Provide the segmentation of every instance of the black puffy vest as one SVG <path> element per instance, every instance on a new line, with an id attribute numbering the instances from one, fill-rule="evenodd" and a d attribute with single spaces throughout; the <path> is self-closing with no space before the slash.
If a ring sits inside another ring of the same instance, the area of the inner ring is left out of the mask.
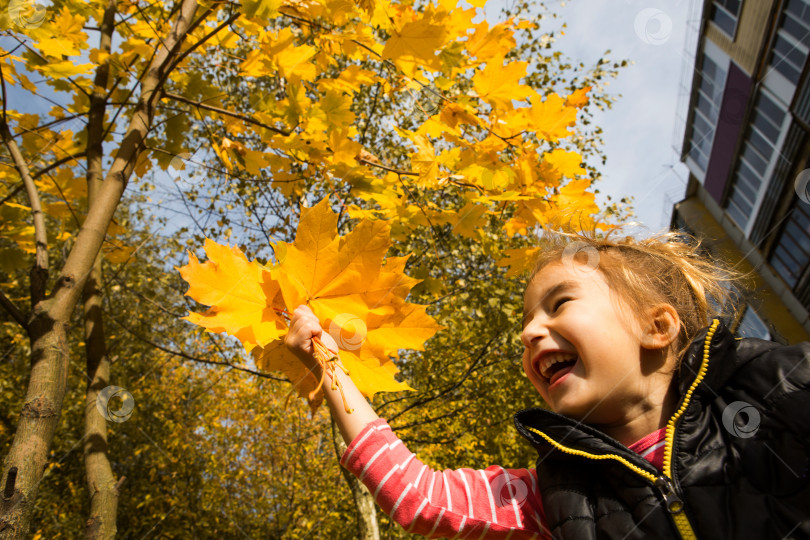
<path id="1" fill-rule="evenodd" d="M 671 454 L 669 478 L 627 447 L 597 430 L 539 407 L 522 411 L 514 417 L 518 429 L 538 451 L 537 472 L 539 488 L 550 533 L 556 539 L 592 540 L 597 539 L 697 538 L 702 539 L 810 539 L 810 344 L 787 346 L 756 339 L 736 340 L 721 323 L 715 322 L 715 330 L 705 329 L 695 340 L 683 358 L 677 381 L 680 399 L 672 436 L 668 438 Z"/>

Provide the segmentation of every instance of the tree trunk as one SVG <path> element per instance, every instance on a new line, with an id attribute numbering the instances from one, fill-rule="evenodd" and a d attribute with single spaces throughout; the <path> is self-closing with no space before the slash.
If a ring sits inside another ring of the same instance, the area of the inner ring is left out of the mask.
<path id="1" fill-rule="evenodd" d="M 0 485 L 3 489 L 0 504 L 0 540 L 23 538 L 27 536 L 38 487 L 43 475 L 54 434 L 61 412 L 67 379 L 68 351 L 66 332 L 70 319 L 101 248 L 106 233 L 138 157 L 143 150 L 144 141 L 152 122 L 161 87 L 180 52 L 180 48 L 191 27 L 197 5 L 196 0 L 183 0 L 177 19 L 170 33 L 158 42 L 159 47 L 141 82 L 141 94 L 115 158 L 61 271 L 50 297 L 36 303 L 28 329 L 32 352 L 31 375 L 19 422 L 10 450 L 4 461 Z"/>
<path id="2" fill-rule="evenodd" d="M 66 323 L 39 315 L 29 325 L 28 330 L 32 349 L 31 372 L 26 397 L 12 445 L 4 464 L 2 501 L 0 501 L 0 539 L 21 539 L 26 538 L 38 486 L 47 464 L 47 455 L 58 421 L 67 382 L 67 360 Z"/>
<path id="3" fill-rule="evenodd" d="M 101 278 L 101 258 L 98 257 L 84 289 L 84 320 L 88 383 L 84 414 L 84 464 L 87 481 L 87 488 L 90 494 L 90 510 L 85 529 L 85 536 L 89 539 L 105 539 L 115 538 L 118 509 L 118 485 L 112 470 L 107 452 L 107 420 L 99 411 L 96 403 L 99 393 L 108 385 L 110 373 L 110 365 L 104 341 L 104 326 L 101 314 L 101 292 L 98 288 Z"/>
<path id="4" fill-rule="evenodd" d="M 344 468 L 340 467 L 342 473 L 351 490 L 357 511 L 359 533 L 358 538 L 362 540 L 380 540 L 380 534 L 376 511 L 376 505 L 372 495 L 366 487 L 352 474 Z M 334 419 L 331 423 L 333 441 L 338 460 L 348 448 L 335 425 Z"/>
<path id="5" fill-rule="evenodd" d="M 106 349 L 102 311 L 102 258 L 100 253 L 96 258 L 83 291 L 83 304 L 85 331 L 85 347 L 88 384 L 86 393 L 84 455 L 87 486 L 90 498 L 90 508 L 84 535 L 90 540 L 107 540 L 115 537 L 117 530 L 116 524 L 119 488 L 109 460 L 107 438 L 107 422 L 96 406 L 99 393 L 109 384 L 110 364 Z M 94 89 L 90 102 L 87 133 L 87 163 L 88 211 L 95 204 L 103 178 L 102 170 L 104 121 L 106 106 L 106 91 L 109 75 L 109 63 L 98 66 L 94 82 Z M 114 26 L 117 0 L 108 0 L 101 26 L 99 50 L 109 54 Z"/>
<path id="6" fill-rule="evenodd" d="M 102 297 L 99 287 L 101 280 L 101 257 L 98 256 L 84 289 L 85 342 L 88 383 L 86 395 L 84 452 L 86 477 L 90 500 L 90 512 L 86 522 L 85 535 L 88 539 L 111 539 L 115 537 L 117 530 L 116 524 L 119 490 L 108 456 L 107 431 L 107 421 L 96 405 L 99 393 L 108 385 L 110 365 L 106 350 L 102 313 Z"/>
<path id="7" fill-rule="evenodd" d="M 86 395 L 84 453 L 87 486 L 90 496 L 90 512 L 86 524 L 85 536 L 89 539 L 109 539 L 115 537 L 118 499 L 118 486 L 109 461 L 107 439 L 107 420 L 100 412 L 96 404 L 100 393 L 109 383 L 110 362 L 106 350 L 102 312 L 102 296 L 100 288 L 102 273 L 100 254 L 95 261 L 83 291 L 83 301 L 85 328 L 85 346 L 88 383 Z"/>

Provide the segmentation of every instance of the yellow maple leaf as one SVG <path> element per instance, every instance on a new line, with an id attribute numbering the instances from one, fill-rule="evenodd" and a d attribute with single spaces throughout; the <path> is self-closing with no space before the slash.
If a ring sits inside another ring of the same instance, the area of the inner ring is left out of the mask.
<path id="1" fill-rule="evenodd" d="M 256 365 L 270 370 L 282 372 L 300 395 L 308 397 L 310 405 L 314 411 L 322 402 L 323 394 L 316 392 L 320 382 L 310 371 L 302 366 L 301 362 L 287 347 L 283 341 L 277 340 L 264 347 L 255 348 L 253 355 Z"/>
<path id="2" fill-rule="evenodd" d="M 594 193 L 585 191 L 591 186 L 591 180 L 586 178 L 577 180 L 573 180 L 560 188 L 559 194 L 556 201 L 561 206 L 575 206 L 583 210 L 598 212 L 598 208 L 593 202 L 595 198 Z"/>
<path id="3" fill-rule="evenodd" d="M 549 217 L 554 226 L 579 229 L 592 227 L 593 221 L 592 216 L 600 211 L 595 202 L 595 194 L 587 191 L 591 184 L 591 180 L 587 178 L 581 179 L 573 180 L 560 188 L 558 194 L 553 197 L 556 207 Z"/>
<path id="4" fill-rule="evenodd" d="M 60 58 L 62 54 L 70 56 L 79 54 L 79 50 L 74 41 L 60 37 L 52 37 L 50 38 L 46 38 L 34 43 L 35 47 L 39 49 L 44 56 Z"/>
<path id="5" fill-rule="evenodd" d="M 203 313 L 190 313 L 186 319 L 213 332 L 225 332 L 240 339 L 247 348 L 266 345 L 286 333 L 286 326 L 272 304 L 278 293 L 278 284 L 262 282 L 262 268 L 257 262 L 249 262 L 239 248 L 221 245 L 207 238 L 204 248 L 209 260 L 202 264 L 193 253 L 189 252 L 189 264 L 178 269 L 182 277 L 190 286 L 186 295 L 211 308 Z"/>
<path id="6" fill-rule="evenodd" d="M 357 92 L 365 86 L 370 86 L 378 82 L 384 81 L 377 74 L 372 71 L 366 70 L 357 65 L 353 64 L 344 69 L 337 78 L 328 78 L 317 81 L 318 88 L 325 92 L 329 90 L 351 93 Z"/>
<path id="7" fill-rule="evenodd" d="M 89 73 L 95 66 L 93 63 L 77 64 L 69 60 L 57 62 L 50 62 L 43 65 L 35 66 L 35 69 L 41 73 L 44 77 L 48 77 L 56 79 L 71 77 L 76 75 Z"/>
<path id="8" fill-rule="evenodd" d="M 441 62 L 436 53 L 444 46 L 447 35 L 447 29 L 444 24 L 434 21 L 427 11 L 424 16 L 416 20 L 410 20 L 394 27 L 391 32 L 392 33 L 382 52 L 383 59 L 392 60 L 407 76 L 414 76 L 417 65 L 436 70 L 441 70 Z"/>
<path id="9" fill-rule="evenodd" d="M 410 389 L 407 384 L 396 381 L 393 376 L 398 370 L 389 357 L 396 354 L 398 349 L 421 349 L 424 341 L 433 335 L 439 327 L 425 311 L 425 307 L 407 303 L 404 298 L 418 281 L 404 275 L 405 257 L 389 259 L 383 266 L 384 255 L 390 244 L 388 223 L 380 221 L 363 221 L 348 235 L 339 238 L 336 231 L 337 217 L 330 209 L 326 199 L 314 207 L 303 211 L 295 242 L 287 246 L 284 259 L 272 272 L 278 281 L 288 311 L 301 304 L 309 305 L 324 327 L 341 348 L 340 357 L 361 392 L 370 398 L 378 391 L 396 391 Z M 254 354 L 263 369 L 276 369 L 274 361 L 258 349 Z M 295 380 L 308 381 L 301 363 Z M 305 396 L 304 388 L 297 388 L 300 395 Z"/>
<path id="10" fill-rule="evenodd" d="M 411 139 L 417 147 L 417 151 L 411 155 L 411 161 L 413 169 L 420 174 L 417 180 L 417 186 L 422 187 L 430 187 L 435 186 L 438 176 L 439 171 L 434 147 L 429 138 L 423 135 L 414 135 Z"/>
<path id="11" fill-rule="evenodd" d="M 188 295 L 211 308 L 204 314 L 191 314 L 188 319 L 212 331 L 224 331 L 238 338 L 250 349 L 257 364 L 261 369 L 284 372 L 300 396 L 308 398 L 313 408 L 323 399 L 318 384 L 303 365 L 278 341 L 287 331 L 280 314 L 290 314 L 298 305 L 307 304 L 340 348 L 340 359 L 361 392 L 370 398 L 379 391 L 398 391 L 411 389 L 406 383 L 397 381 L 393 376 L 399 371 L 391 359 L 399 349 L 419 349 L 439 328 L 424 306 L 408 303 L 406 298 L 410 290 L 418 281 L 403 274 L 407 257 L 383 258 L 390 245 L 388 223 L 381 221 L 362 220 L 349 234 L 341 237 L 337 234 L 337 215 L 331 211 L 328 200 L 324 199 L 314 207 L 303 209 L 295 240 L 291 245 L 280 241 L 274 245 L 278 261 L 271 269 L 248 261 L 238 249 L 206 241 L 206 252 L 211 260 L 201 265 L 191 253 L 189 265 L 180 269 L 181 274 L 190 284 Z"/>
<path id="12" fill-rule="evenodd" d="M 274 59 L 279 70 L 285 78 L 298 80 L 302 79 L 307 80 L 314 79 L 317 73 L 316 66 L 312 63 L 312 59 L 317 51 L 314 47 L 304 44 L 293 45 L 278 51 Z"/>
<path id="13" fill-rule="evenodd" d="M 582 158 L 579 153 L 565 150 L 560 148 L 555 148 L 551 153 L 544 153 L 543 160 L 557 170 L 559 174 L 573 179 L 577 176 L 585 172 L 581 166 Z"/>
<path id="14" fill-rule="evenodd" d="M 478 238 L 476 231 L 480 230 L 483 224 L 481 218 L 486 213 L 487 207 L 468 201 L 461 209 L 444 212 L 448 217 L 448 221 L 452 226 L 452 232 L 467 238 Z"/>
<path id="15" fill-rule="evenodd" d="M 88 35 L 82 31 L 87 18 L 80 15 L 74 15 L 67 6 L 63 6 L 54 20 L 52 24 L 55 35 L 63 39 L 71 41 L 79 49 L 87 48 Z M 61 54 L 79 54 L 70 52 Z M 59 58 L 60 55 L 53 55 Z"/>
<path id="16" fill-rule="evenodd" d="M 508 267 L 507 271 L 504 275 L 505 278 L 517 277 L 529 271 L 534 267 L 540 247 L 526 247 L 524 248 L 516 248 L 503 250 L 504 258 L 496 262 L 496 265 L 502 267 Z"/>
<path id="17" fill-rule="evenodd" d="M 352 130 L 348 129 L 339 130 L 331 130 L 328 140 L 331 154 L 326 158 L 334 164 L 345 164 L 351 167 L 357 166 L 356 157 L 364 151 L 361 145 L 349 137 Z"/>
<path id="18" fill-rule="evenodd" d="M 355 115 L 351 110 L 352 99 L 348 96 L 346 96 L 339 92 L 329 90 L 323 98 L 317 104 L 318 109 L 323 112 L 325 123 L 329 128 L 336 129 L 341 129 L 349 126 L 355 121 Z"/>
<path id="19" fill-rule="evenodd" d="M 579 89 L 575 91 L 566 98 L 566 104 L 569 106 L 580 108 L 587 105 L 589 98 L 587 94 L 591 90 L 591 86 L 586 86 L 586 87 Z"/>
<path id="20" fill-rule="evenodd" d="M 538 104 L 533 105 L 530 112 L 530 118 L 539 137 L 545 138 L 553 142 L 571 135 L 573 133 L 567 129 L 575 124 L 576 118 L 577 108 L 568 106 L 560 96 L 552 93 L 548 95 L 544 101 Z"/>
<path id="21" fill-rule="evenodd" d="M 213 145 L 216 152 L 229 170 L 233 170 L 234 166 L 234 162 L 252 174 L 258 174 L 261 169 L 269 164 L 264 153 L 259 151 L 252 150 L 246 147 L 238 141 L 234 141 L 224 136 L 221 145 Z"/>
<path id="22" fill-rule="evenodd" d="M 127 262 L 133 255 L 135 251 L 135 246 L 130 246 L 109 242 L 105 247 L 104 251 L 103 251 L 105 259 L 109 262 L 115 264 L 121 264 Z"/>
<path id="23" fill-rule="evenodd" d="M 473 85 L 477 94 L 495 108 L 508 110 L 512 108 L 512 100 L 522 100 L 535 93 L 530 87 L 520 84 L 520 80 L 526 75 L 527 62 L 509 62 L 505 64 L 503 58 L 496 58 L 488 61 L 484 70 L 476 73 L 473 77 Z"/>
<path id="24" fill-rule="evenodd" d="M 243 0 L 241 10 L 249 19 L 256 18 L 264 20 L 268 20 L 278 13 L 278 8 L 282 5 L 282 0 Z"/>
<path id="25" fill-rule="evenodd" d="M 467 42 L 467 48 L 468 54 L 472 57 L 476 57 L 481 60 L 485 60 L 498 57 L 503 58 L 516 44 L 512 29 L 505 23 L 501 23 L 490 29 L 486 21 L 482 21 L 476 28 L 475 32 L 469 38 Z"/>
<path id="26" fill-rule="evenodd" d="M 460 124 L 467 124 L 475 126 L 479 125 L 480 121 L 475 114 L 475 110 L 471 107 L 463 104 L 451 102 L 446 102 L 443 107 L 439 115 L 440 121 L 453 130 Z"/>

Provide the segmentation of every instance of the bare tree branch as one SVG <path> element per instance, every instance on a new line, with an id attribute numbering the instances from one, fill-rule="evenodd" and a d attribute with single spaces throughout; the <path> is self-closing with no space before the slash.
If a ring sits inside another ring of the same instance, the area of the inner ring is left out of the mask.
<path id="1" fill-rule="evenodd" d="M 40 176 L 48 173 L 52 170 L 62 165 L 71 161 L 75 161 L 81 158 L 86 156 L 86 152 L 82 151 L 75 154 L 69 155 L 58 160 L 48 165 L 42 169 L 38 170 L 32 174 L 32 178 L 37 178 Z"/>
<path id="2" fill-rule="evenodd" d="M 263 128 L 285 136 L 289 136 L 290 132 L 283 130 L 279 128 L 262 123 L 247 115 L 206 104 L 200 101 L 192 100 L 170 92 L 164 92 L 164 96 L 170 99 L 188 104 L 198 108 L 239 119 L 246 122 Z"/>
<path id="3" fill-rule="evenodd" d="M 486 342 L 477 353 L 471 362 L 464 374 L 456 381 L 453 384 L 449 385 L 437 393 L 415 401 L 413 402 L 397 413 L 388 418 L 389 423 L 409 410 L 435 400 L 461 386 L 478 366 L 479 362 L 484 358 L 490 347 L 506 330 L 501 329 Z M 377 410 L 378 412 L 387 405 L 394 401 L 391 401 L 380 406 Z"/>
<path id="4" fill-rule="evenodd" d="M 0 206 L 10 200 L 20 192 L 25 187 L 23 182 L 19 182 L 4 198 L 0 200 Z"/>
<path id="5" fill-rule="evenodd" d="M 226 361 L 219 361 L 206 359 L 183 352 L 174 350 L 160 344 L 136 332 L 126 325 L 112 314 L 106 311 L 104 312 L 125 331 L 137 339 L 155 348 L 171 355 L 180 357 L 195 362 L 210 365 L 217 365 L 224 366 L 260 377 L 287 383 L 287 379 L 274 376 L 265 372 L 254 370 L 248 367 Z"/>
<path id="6" fill-rule="evenodd" d="M 364 158 L 359 158 L 358 161 L 369 166 L 375 167 L 390 172 L 395 173 L 399 175 L 420 177 L 420 173 L 416 172 L 401 170 L 397 169 L 384 165 L 380 163 L 370 161 Z"/>
<path id="7" fill-rule="evenodd" d="M 15 321 L 19 323 L 23 328 L 27 328 L 27 324 L 25 316 L 9 298 L 0 290 L 0 305 L 13 317 Z"/>
<path id="8" fill-rule="evenodd" d="M 0 136 L 12 157 L 15 167 L 23 182 L 27 193 L 34 223 L 35 237 L 35 261 L 30 273 L 30 286 L 31 306 L 34 306 L 45 297 L 48 273 L 47 232 L 39 194 L 27 164 L 9 129 L 4 118 L 0 122 Z M 3 98 L 4 104 L 6 99 L 4 94 Z"/>

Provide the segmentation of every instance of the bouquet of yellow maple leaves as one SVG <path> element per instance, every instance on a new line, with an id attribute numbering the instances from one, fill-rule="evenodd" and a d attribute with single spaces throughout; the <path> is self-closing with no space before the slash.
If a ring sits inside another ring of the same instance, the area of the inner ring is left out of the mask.
<path id="1" fill-rule="evenodd" d="M 307 304 L 341 350 L 333 351 L 316 342 L 316 357 L 327 370 L 339 368 L 337 357 L 360 391 L 370 399 L 376 392 L 408 390 L 410 386 L 393 378 L 398 369 L 392 360 L 400 349 L 423 349 L 423 344 L 440 328 L 423 306 L 407 302 L 405 297 L 419 281 L 404 274 L 407 257 L 384 257 L 390 245 L 389 226 L 385 221 L 363 220 L 348 234 L 342 237 L 337 234 L 337 218 L 326 198 L 313 207 L 303 209 L 295 240 L 292 244 L 279 242 L 273 246 L 278 261 L 271 268 L 249 260 L 240 249 L 219 244 L 209 239 L 203 245 L 209 261 L 201 263 L 193 253 L 189 253 L 189 264 L 178 269 L 190 286 L 186 294 L 209 309 L 201 313 L 190 313 L 186 319 L 212 332 L 224 332 L 237 338 L 253 356 L 259 369 L 283 372 L 300 395 L 308 400 L 314 410 L 323 400 L 320 381 L 284 345 L 283 339 L 287 332 L 289 315 L 298 305 Z"/>

